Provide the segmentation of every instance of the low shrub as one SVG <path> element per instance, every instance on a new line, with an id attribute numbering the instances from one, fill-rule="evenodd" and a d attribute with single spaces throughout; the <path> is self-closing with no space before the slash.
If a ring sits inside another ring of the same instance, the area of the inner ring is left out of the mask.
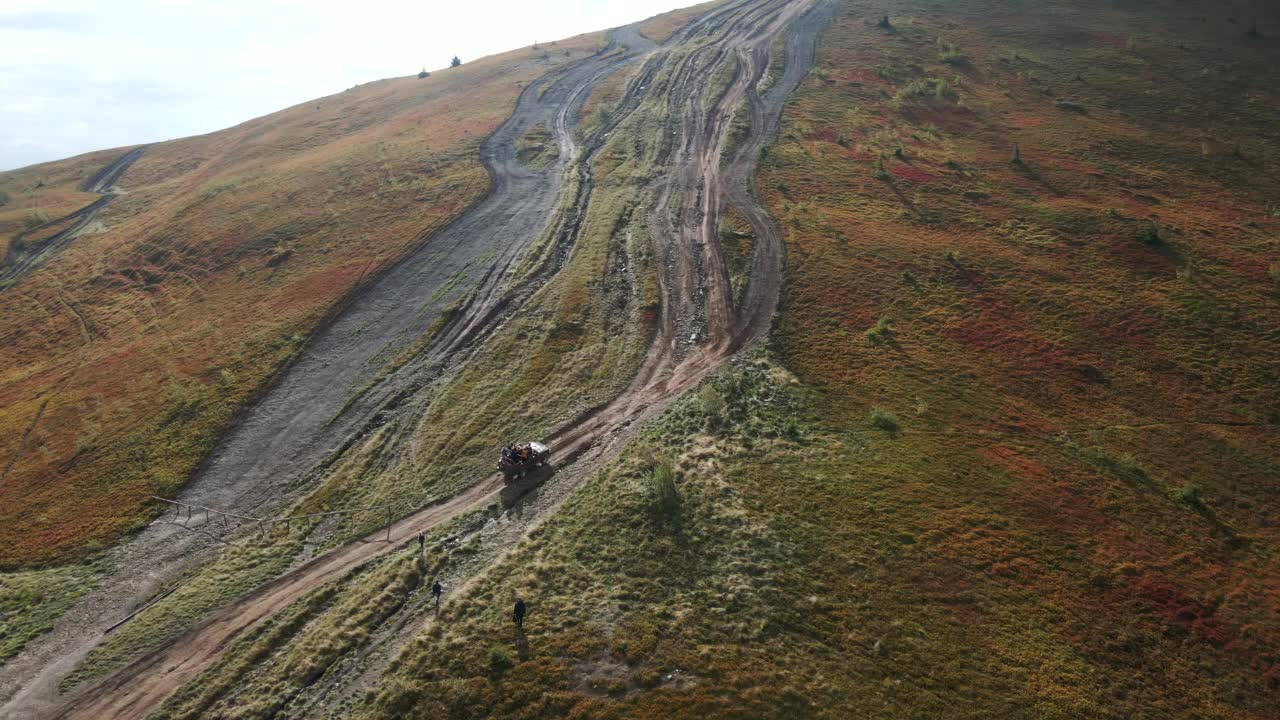
<path id="1" fill-rule="evenodd" d="M 697 396 L 699 405 L 703 413 L 707 415 L 709 420 L 716 423 L 720 418 L 725 408 L 726 404 L 724 398 L 716 388 L 710 384 L 705 384 L 699 391 Z"/>
<path id="2" fill-rule="evenodd" d="M 873 428 L 890 433 L 896 433 L 899 429 L 899 425 L 898 420 L 894 414 L 880 407 L 874 407 L 869 414 L 869 423 Z"/>
<path id="3" fill-rule="evenodd" d="M 651 515 L 658 521 L 671 521 L 677 519 L 680 511 L 681 501 L 680 493 L 675 481 L 675 473 L 670 460 L 657 460 L 652 471 L 647 477 L 645 492 Z"/>
<path id="4" fill-rule="evenodd" d="M 877 179 L 886 181 L 890 179 L 890 176 L 884 164 L 884 156 L 878 156 L 873 172 L 873 176 Z"/>
<path id="5" fill-rule="evenodd" d="M 1174 494 L 1175 499 L 1188 505 L 1194 507 L 1200 507 L 1202 503 L 1202 490 L 1198 485 L 1188 482 L 1179 488 Z"/>
<path id="6" fill-rule="evenodd" d="M 1145 225 L 1137 234 L 1137 239 L 1149 247 L 1160 247 L 1166 243 L 1160 233 L 1159 227 L 1154 221 Z"/>
<path id="7" fill-rule="evenodd" d="M 892 101 L 894 107 L 899 109 L 906 105 L 913 104 L 921 104 L 932 105 L 949 103 L 955 99 L 955 93 L 944 79 L 927 77 L 914 79 L 898 90 Z"/>
<path id="8" fill-rule="evenodd" d="M 500 675 L 507 670 L 512 667 L 513 663 L 506 649 L 500 646 L 495 645 L 489 649 L 487 658 L 490 672 L 494 675 Z"/>
<path id="9" fill-rule="evenodd" d="M 33 229 L 49 222 L 50 218 L 48 214 L 42 210 L 34 210 L 24 221 L 24 229 L 27 230 Z"/>
<path id="10" fill-rule="evenodd" d="M 943 49 L 939 52 L 938 57 L 939 61 L 951 65 L 958 66 L 966 64 L 968 60 L 967 56 L 951 43 L 942 44 Z"/>
<path id="11" fill-rule="evenodd" d="M 874 326 L 865 331 L 865 335 L 872 344 L 879 344 L 889 339 L 893 335 L 892 324 L 892 320 L 886 317 L 880 317 Z"/>
<path id="12" fill-rule="evenodd" d="M 782 432 L 783 436 L 791 440 L 796 441 L 802 439 L 804 435 L 803 429 L 798 421 L 794 417 L 790 417 L 784 423 Z"/>

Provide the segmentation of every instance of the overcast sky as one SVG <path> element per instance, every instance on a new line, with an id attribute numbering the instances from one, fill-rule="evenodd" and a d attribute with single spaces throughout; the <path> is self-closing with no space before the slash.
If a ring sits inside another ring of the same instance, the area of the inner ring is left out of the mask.
<path id="1" fill-rule="evenodd" d="M 0 0 L 0 171 L 66 157 L 91 150 L 170 139 L 216 130 L 360 83 L 446 66 L 454 53 L 467 60 L 515 48 L 615 26 L 690 4 L 697 0 L 556 0 L 552 2 L 473 0 L 401 2 L 394 0 L 208 0 L 201 2 L 177 0 Z"/>

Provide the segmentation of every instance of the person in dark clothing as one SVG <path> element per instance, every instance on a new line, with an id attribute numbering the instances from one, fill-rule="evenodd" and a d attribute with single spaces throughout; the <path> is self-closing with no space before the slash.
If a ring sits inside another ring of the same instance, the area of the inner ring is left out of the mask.
<path id="1" fill-rule="evenodd" d="M 437 579 L 431 587 L 431 594 L 433 595 L 435 602 L 435 608 L 439 609 L 440 600 L 443 590 L 441 583 Z"/>
<path id="2" fill-rule="evenodd" d="M 420 531 L 417 536 L 420 552 L 425 552 L 425 537 L 424 533 Z"/>
<path id="3" fill-rule="evenodd" d="M 526 612 L 526 606 L 523 600 L 518 598 L 515 604 L 513 616 L 517 628 L 522 628 L 524 619 Z"/>

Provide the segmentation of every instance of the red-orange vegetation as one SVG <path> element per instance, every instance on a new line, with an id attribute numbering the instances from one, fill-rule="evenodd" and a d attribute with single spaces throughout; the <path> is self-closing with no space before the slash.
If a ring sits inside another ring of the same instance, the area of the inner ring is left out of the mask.
<path id="1" fill-rule="evenodd" d="M 822 389 L 813 397 L 823 426 L 845 438 L 847 496 L 784 501 L 809 521 L 831 514 L 830 528 L 875 521 L 899 526 L 913 548 L 846 591 L 871 593 L 866 618 L 883 611 L 938 632 L 927 604 L 959 608 L 967 627 L 948 642 L 979 645 L 996 660 L 984 677 L 1020 677 L 1044 666 L 1108 679 L 1046 688 L 1034 681 L 1006 691 L 1049 713 L 1122 717 L 1139 709 L 1175 716 L 1203 705 L 1207 716 L 1265 718 L 1280 628 L 1268 602 L 1280 580 L 1265 548 L 1279 541 L 1273 477 L 1280 471 L 1280 310 L 1274 258 L 1280 178 L 1261 170 L 1280 161 L 1280 109 L 1265 99 L 1277 81 L 1272 51 L 1250 42 L 1208 2 L 1122 9 L 1100 3 L 1045 3 L 1014 17 L 970 3 L 892 6 L 893 31 L 877 27 L 880 11 L 846 5 L 819 47 L 818 67 L 791 102 L 778 144 L 768 152 L 759 184 L 787 241 L 787 281 L 774 346 L 798 378 Z M 941 685 L 966 687 L 964 651 L 953 653 L 934 637 L 896 651 L 935 668 L 932 678 L 895 674 L 920 699 Z M 858 540 L 834 533 L 815 574 L 876 536 L 867 528 Z M 894 414 L 900 429 L 890 440 L 867 420 L 872 405 Z M 892 323 L 872 341 L 865 332 L 882 318 Z M 974 701 L 999 716 L 998 700 Z M 890 177 L 876 177 L 878 157 Z"/>
<path id="2" fill-rule="evenodd" d="M 0 293 L 0 521 L 0 567 L 64 560 L 115 538 L 149 518 L 148 495 L 171 493 L 182 484 L 245 402 L 268 381 L 323 317 L 359 283 L 405 254 L 484 194 L 489 181 L 476 153 L 480 141 L 507 116 L 522 85 L 556 66 L 599 48 L 600 34 L 561 41 L 554 55 L 523 49 L 432 74 L 368 83 L 212 134 L 152 145 L 118 182 L 128 191 L 104 209 L 101 231 L 83 235 L 21 283 Z M 123 152 L 118 149 L 0 174 L 0 187 L 17 200 L 0 210 L 0 229 L 11 233 L 17 216 L 36 206 L 65 213 L 84 204 L 73 187 Z"/>

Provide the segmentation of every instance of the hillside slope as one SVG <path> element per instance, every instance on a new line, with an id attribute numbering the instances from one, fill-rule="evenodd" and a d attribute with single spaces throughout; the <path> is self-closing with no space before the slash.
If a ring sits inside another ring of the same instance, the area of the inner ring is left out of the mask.
<path id="1" fill-rule="evenodd" d="M 145 455 L 118 437 L 101 444 L 177 488 L 216 435 L 223 440 L 182 496 L 290 515 L 282 522 L 236 527 L 214 513 L 154 524 L 97 561 L 4 575 L 26 639 L 43 622 L 20 600 L 49 594 L 58 625 L 0 671 L 1 712 L 69 718 L 418 718 L 913 717 L 1270 719 L 1280 698 L 1280 154 L 1280 16 L 1268 3 L 1042 1 L 725 0 L 493 61 L 485 101 L 465 95 L 491 126 L 453 136 L 428 179 L 379 175 L 425 141 L 410 118 L 458 97 L 418 98 L 412 78 L 353 89 L 378 94 L 343 111 L 405 105 L 332 144 L 306 105 L 292 145 L 255 146 L 248 134 L 222 149 L 274 183 L 239 180 L 199 201 L 219 210 L 188 227 L 184 208 L 154 221 L 148 260 L 136 301 L 169 302 L 135 338 L 169 346 L 168 371 L 196 378 L 145 407 L 131 389 L 102 394 L 150 422 Z M 365 190 L 292 192 L 279 211 L 326 196 L 347 233 L 366 215 L 407 234 L 394 253 L 373 237 L 358 251 L 328 240 L 313 262 L 289 232 L 224 275 L 193 275 L 168 255 L 189 232 L 236 217 L 252 223 L 286 172 L 340 182 L 351 158 L 373 158 Z M 123 257 L 97 245 L 168 197 L 149 147 L 102 216 L 108 232 L 81 236 L 8 291 L 64 304 L 83 370 L 55 379 L 58 394 L 96 372 L 108 341 L 65 273 Z M 66 213 L 93 199 L 74 189 L 115 151 L 4 176 L 14 209 L 0 221 L 17 228 L 39 197 Z M 495 447 L 524 437 L 548 440 L 557 466 L 509 486 L 491 472 Z M 300 333 L 291 340 L 224 374 L 215 349 L 255 327 Z M 15 469 L 57 457 L 43 430 L 60 394 L 33 395 Z M 75 555 L 77 542 L 52 533 L 13 551 L 9 564 Z M 429 240 L 413 253 L 425 216 L 393 190 L 404 181 L 428 203 Z M 137 501 L 121 513 L 93 506 L 114 533 L 146 514 Z M 288 358 L 289 367 L 234 425 L 231 413 Z M 485 192 L 480 158 L 493 173 L 488 199 L 465 207 L 438 199 Z M 210 298 L 257 311 L 216 325 Z M 142 500 L 149 476 L 127 485 L 94 491 Z M 143 600 L 155 600 L 119 629 L 103 630 Z M 188 318 L 180 344 L 165 339 L 171 318 Z M 437 578 L 447 590 L 438 610 L 425 590 Z M 529 72 L 519 99 L 505 71 Z M 522 627 L 511 622 L 516 597 L 530 608 Z M 139 349 L 112 371 L 131 379 Z M 359 264 L 372 253 L 390 268 L 380 274 Z M 69 532 L 86 509 L 55 516 Z M 187 364 L 180 347 L 210 348 Z"/>
<path id="2" fill-rule="evenodd" d="M 351 288 L 377 274 L 484 195 L 489 182 L 477 154 L 479 143 L 506 118 L 523 84 L 601 47 L 601 36 L 585 36 L 536 50 L 527 49 L 438 72 L 423 80 L 412 77 L 370 83 L 211 135 L 149 146 L 119 182 L 127 191 L 102 212 L 100 231 L 77 238 L 37 273 L 0 292 L 0 457 L 0 567 L 63 560 L 104 544 L 152 516 L 149 495 L 170 493 L 185 481 L 246 400 L 266 383 Z M 2 218 L 39 211 L 54 218 L 92 200 L 72 189 L 124 149 L 0 174 L 0 188 L 15 199 Z"/>
<path id="3" fill-rule="evenodd" d="M 757 183 L 787 241 L 787 280 L 770 350 L 729 370 L 669 411 L 625 456 L 465 590 L 408 648 L 362 716 L 541 717 L 1270 717 L 1280 690 L 1276 507 L 1280 466 L 1280 320 L 1276 42 L 1246 33 L 1255 11 L 1265 36 L 1278 22 L 1261 4 L 1226 13 L 1216 4 L 1013 3 L 994 16 L 987 4 L 845 3 L 819 43 L 816 67 L 795 95 Z M 729 265 L 750 268 L 756 233 L 731 212 L 720 232 Z M 514 632 L 504 611 L 519 594 L 532 608 L 524 632 Z M 660 488 L 668 461 L 676 478 L 674 499 Z"/>

